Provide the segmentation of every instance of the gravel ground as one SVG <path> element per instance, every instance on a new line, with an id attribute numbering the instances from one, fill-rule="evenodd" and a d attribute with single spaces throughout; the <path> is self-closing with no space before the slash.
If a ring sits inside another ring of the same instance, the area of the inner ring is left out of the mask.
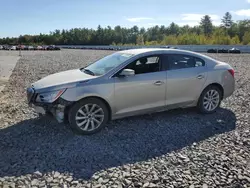
<path id="1" fill-rule="evenodd" d="M 17 64 L 4 91 L 0 95 L 0 187 L 82 187 L 164 187 L 250 187 L 250 117 L 249 113 L 250 99 L 249 93 L 250 89 L 250 54 L 231 55 L 227 54 L 211 55 L 217 59 L 228 62 L 236 69 L 236 90 L 234 94 L 222 103 L 222 107 L 217 113 L 209 115 L 199 115 L 194 109 L 176 110 L 149 115 L 140 116 L 113 121 L 103 131 L 91 136 L 77 136 L 72 133 L 68 125 L 57 123 L 54 119 L 46 117 L 38 118 L 37 114 L 27 106 L 25 88 L 32 82 L 49 74 L 69 69 L 80 67 L 87 63 L 113 52 L 109 51 L 79 50 L 64 50 L 52 52 L 25 52 Z M 6 52 L 0 52 L 1 56 Z"/>

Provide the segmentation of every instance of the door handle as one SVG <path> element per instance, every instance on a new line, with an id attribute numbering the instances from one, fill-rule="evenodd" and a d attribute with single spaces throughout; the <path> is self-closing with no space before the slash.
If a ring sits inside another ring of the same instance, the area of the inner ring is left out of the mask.
<path id="1" fill-rule="evenodd" d="M 153 84 L 155 85 L 159 85 L 158 86 L 163 84 L 165 82 L 161 81 L 157 81 Z"/>
<path id="2" fill-rule="evenodd" d="M 197 79 L 203 79 L 204 77 L 204 75 L 199 75 L 198 74 Z"/>

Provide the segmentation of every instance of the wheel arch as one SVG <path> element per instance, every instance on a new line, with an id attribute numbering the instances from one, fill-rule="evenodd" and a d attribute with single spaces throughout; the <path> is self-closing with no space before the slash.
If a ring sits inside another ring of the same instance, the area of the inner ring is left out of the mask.
<path id="1" fill-rule="evenodd" d="M 106 106 L 108 110 L 109 114 L 109 120 L 111 120 L 112 116 L 112 110 L 110 105 L 104 98 L 97 96 L 87 96 L 83 98 L 82 98 L 77 101 L 75 101 L 69 105 L 67 106 L 66 106 L 65 110 L 65 114 L 68 114 L 69 111 L 72 106 L 80 101 L 88 99 L 97 99 L 103 102 Z"/>
<path id="2" fill-rule="evenodd" d="M 207 85 L 202 91 L 200 95 L 201 96 L 204 90 L 208 88 L 209 87 L 214 86 L 219 88 L 221 92 L 222 96 L 221 94 L 221 101 L 224 97 L 224 89 L 221 84 L 217 83 L 212 83 L 208 85 Z"/>

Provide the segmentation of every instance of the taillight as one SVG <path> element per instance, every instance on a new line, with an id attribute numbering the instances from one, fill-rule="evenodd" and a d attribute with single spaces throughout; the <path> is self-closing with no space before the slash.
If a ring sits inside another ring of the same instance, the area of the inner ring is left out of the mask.
<path id="1" fill-rule="evenodd" d="M 235 71 L 232 69 L 230 69 L 228 70 L 230 74 L 234 77 Z"/>

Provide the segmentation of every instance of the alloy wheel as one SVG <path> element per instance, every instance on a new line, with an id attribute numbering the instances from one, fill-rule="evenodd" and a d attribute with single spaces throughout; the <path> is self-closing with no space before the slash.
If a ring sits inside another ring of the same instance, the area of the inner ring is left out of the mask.
<path id="1" fill-rule="evenodd" d="M 207 111 L 211 111 L 215 110 L 218 106 L 220 102 L 220 95 L 218 91 L 214 90 L 208 90 L 203 99 L 203 106 Z"/>
<path id="2" fill-rule="evenodd" d="M 95 104 L 86 104 L 80 108 L 77 112 L 75 117 L 76 123 L 77 126 L 81 129 L 85 131 L 92 131 L 98 128 L 102 123 L 104 119 L 104 111 L 99 105 Z"/>

